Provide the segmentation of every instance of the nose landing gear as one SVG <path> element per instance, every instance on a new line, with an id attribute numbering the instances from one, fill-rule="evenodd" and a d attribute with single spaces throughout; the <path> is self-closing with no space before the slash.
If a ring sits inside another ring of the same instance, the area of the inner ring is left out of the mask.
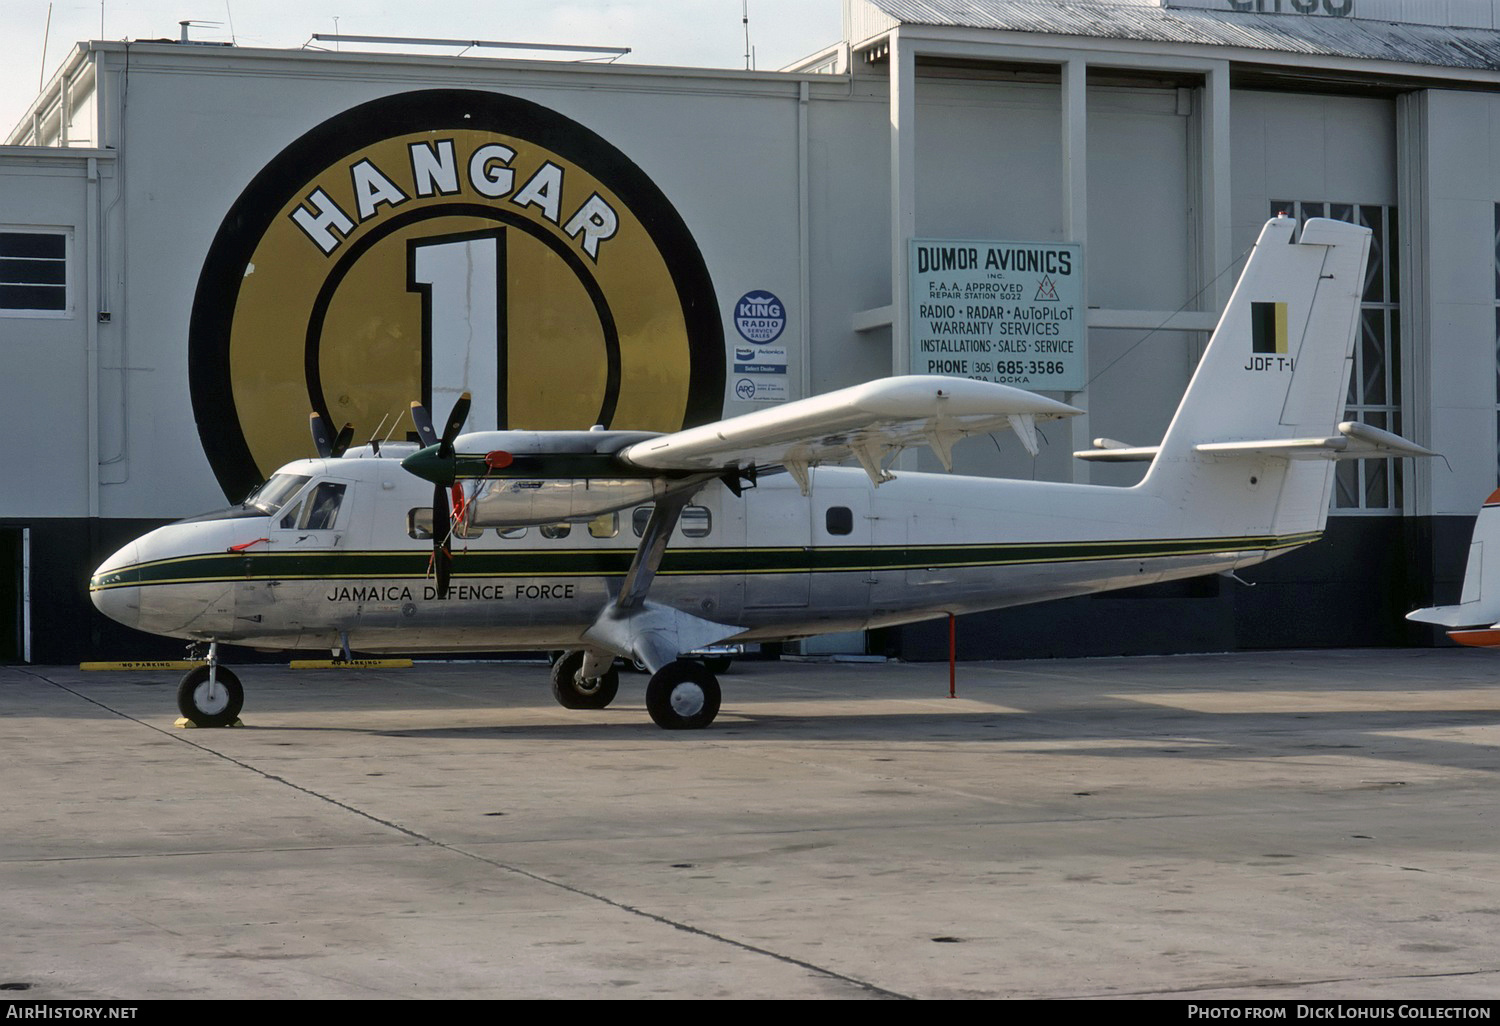
<path id="1" fill-rule="evenodd" d="M 243 704 L 243 689 L 236 675 L 218 663 L 216 641 L 208 645 L 208 664 L 191 669 L 180 681 L 177 696 L 179 712 L 196 727 L 226 727 L 236 723 Z M 190 656 L 196 654 L 190 649 Z"/>

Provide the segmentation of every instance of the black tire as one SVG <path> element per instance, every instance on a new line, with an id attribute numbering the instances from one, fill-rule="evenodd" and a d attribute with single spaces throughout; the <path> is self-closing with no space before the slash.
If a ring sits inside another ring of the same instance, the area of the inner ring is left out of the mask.
<path id="1" fill-rule="evenodd" d="M 551 687 L 555 700 L 566 709 L 602 709 L 608 706 L 617 695 L 619 683 L 618 671 L 612 665 L 601 675 L 592 679 L 580 677 L 585 653 L 581 650 L 573 650 L 565 653 L 553 665 L 551 675 Z"/>
<path id="2" fill-rule="evenodd" d="M 733 660 L 733 656 L 711 656 L 703 658 L 702 662 L 709 672 L 716 675 L 720 675 L 726 673 L 731 667 Z"/>
<path id="3" fill-rule="evenodd" d="M 189 671 L 181 680 L 177 696 L 179 712 L 197 727 L 227 727 L 237 722 L 243 703 L 243 689 L 236 675 L 222 665 L 215 672 L 216 695 L 209 695 L 209 667 L 205 665 Z"/>
<path id="4" fill-rule="evenodd" d="M 665 729 L 702 729 L 712 723 L 720 709 L 721 693 L 717 678 L 699 661 L 688 659 L 680 659 L 664 667 L 651 677 L 646 690 L 647 710 L 655 723 Z"/>

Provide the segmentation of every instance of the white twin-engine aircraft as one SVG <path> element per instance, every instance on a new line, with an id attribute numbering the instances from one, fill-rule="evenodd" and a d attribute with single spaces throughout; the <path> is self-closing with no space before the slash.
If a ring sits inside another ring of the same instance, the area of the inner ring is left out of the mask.
<path id="1" fill-rule="evenodd" d="M 231 724 L 241 708 L 243 689 L 217 657 L 218 641 L 263 648 L 422 652 L 564 649 L 552 672 L 553 695 L 566 708 L 603 708 L 617 694 L 616 656 L 647 666 L 646 704 L 653 721 L 666 728 L 705 728 L 719 712 L 720 685 L 703 661 L 683 656 L 708 646 L 883 626 L 1224 571 L 1255 564 L 1317 539 L 1325 524 L 1335 459 L 1432 454 L 1392 434 L 1339 420 L 1349 375 L 1369 239 L 1364 228 L 1322 219 L 1309 221 L 1294 245 L 1295 220 L 1279 216 L 1267 223 L 1161 445 L 1137 449 L 1101 439 L 1083 459 L 1152 461 L 1139 485 L 1116 487 L 888 471 L 889 456 L 915 443 L 930 446 L 946 468 L 958 438 L 1010 428 L 1035 455 L 1035 421 L 1078 413 L 1067 405 L 1005 385 L 920 375 L 877 381 L 671 434 L 599 430 L 459 433 L 468 405 L 461 399 L 440 436 L 418 403 L 412 412 L 426 447 L 390 445 L 347 454 L 314 423 L 321 458 L 288 463 L 237 507 L 156 529 L 108 558 L 91 580 L 92 599 L 104 614 L 140 630 L 208 643 L 207 663 L 186 676 L 178 692 L 182 714 L 202 726 Z M 858 469 L 824 465 L 853 457 Z"/>

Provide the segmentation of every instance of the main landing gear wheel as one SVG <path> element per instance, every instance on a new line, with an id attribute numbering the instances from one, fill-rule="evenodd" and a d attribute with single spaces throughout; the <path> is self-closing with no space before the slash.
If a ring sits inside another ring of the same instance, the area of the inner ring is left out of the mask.
<path id="1" fill-rule="evenodd" d="M 210 668 L 206 665 L 194 668 L 182 678 L 177 695 L 179 712 L 197 727 L 228 727 L 237 720 L 243 704 L 243 689 L 236 675 L 223 666 L 217 667 L 214 682 L 210 682 Z"/>
<path id="2" fill-rule="evenodd" d="M 703 658 L 702 662 L 709 672 L 716 675 L 725 673 L 730 669 L 733 661 L 733 656 L 711 656 Z"/>
<path id="3" fill-rule="evenodd" d="M 701 729 L 713 722 L 720 708 L 721 692 L 717 678 L 699 661 L 688 659 L 680 659 L 665 666 L 651 677 L 646 690 L 646 705 L 651 718 L 663 729 Z"/>
<path id="4" fill-rule="evenodd" d="M 551 675 L 551 688 L 556 701 L 567 709 L 601 709 L 607 707 L 616 697 L 619 684 L 618 672 L 612 665 L 602 675 L 592 678 L 584 678 L 581 672 L 585 654 L 581 649 L 565 652 L 553 665 Z"/>

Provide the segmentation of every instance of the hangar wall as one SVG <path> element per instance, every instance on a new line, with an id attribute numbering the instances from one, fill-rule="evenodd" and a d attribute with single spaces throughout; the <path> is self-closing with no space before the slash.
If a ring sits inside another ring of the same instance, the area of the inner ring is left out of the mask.
<path id="1" fill-rule="evenodd" d="M 0 339 L 16 360 L 0 394 L 39 445 L 9 447 L 3 468 L 10 479 L 47 484 L 0 491 L 0 527 L 32 527 L 36 559 L 58 568 L 32 595 L 36 661 L 120 654 L 133 644 L 107 626 L 81 631 L 56 626 L 97 620 L 82 589 L 89 569 L 130 531 L 223 504 L 222 474 L 204 447 L 216 406 L 198 395 L 186 351 L 205 265 L 253 185 L 293 147 L 362 106 L 428 90 L 469 90 L 527 101 L 598 136 L 642 172 L 685 224 L 711 281 L 717 328 L 732 343 L 736 297 L 769 291 L 785 303 L 786 397 L 819 393 L 891 372 L 894 332 L 859 315 L 892 303 L 892 93 L 887 62 L 836 57 L 841 74 L 753 73 L 89 42 L 65 72 L 79 82 L 76 114 L 0 148 L 0 227 L 52 227 L 68 236 L 71 298 L 65 317 L 0 317 Z M 1325 542 L 1252 571 L 1253 591 L 1219 578 L 969 618 L 962 637 L 969 657 L 1434 640 L 1400 621 L 1406 608 L 1452 597 L 1477 499 L 1496 479 L 1494 212 L 1500 189 L 1496 99 L 1486 92 L 1423 88 L 1317 87 L 1291 80 L 1269 89 L 1264 75 L 1232 86 L 1220 120 L 1208 82 L 1166 59 L 1161 75 L 1093 49 L 1086 102 L 1088 306 L 1126 313 L 1209 309 L 1275 203 L 1346 204 L 1390 218 L 1393 337 L 1384 341 L 1407 435 L 1446 453 L 1450 464 L 1412 468 L 1386 506 L 1334 515 Z M 916 62 L 915 235 L 1067 242 L 1065 88 L 1052 48 L 1034 65 Z M 1161 436 L 1207 339 L 1201 312 L 1191 328 L 1100 324 L 1089 330 L 1088 432 L 1148 445 Z M 1075 467 L 1076 437 L 1054 425 L 1034 460 L 1012 443 L 969 442 L 957 452 L 964 473 L 1132 484 L 1138 466 Z M 240 370 L 267 378 L 259 395 L 305 410 L 296 339 L 267 339 L 262 352 L 239 350 Z M 1219 201 L 1204 183 L 1213 133 L 1228 134 L 1226 267 L 1205 232 Z M 876 636 L 874 649 L 914 657 L 934 654 L 937 634 L 918 626 Z M 756 409 L 726 380 L 714 398 L 725 415 Z M 400 204 L 373 202 L 372 224 Z M 326 401 L 339 402 L 337 382 L 323 381 Z M 907 465 L 937 469 L 925 452 Z"/>

